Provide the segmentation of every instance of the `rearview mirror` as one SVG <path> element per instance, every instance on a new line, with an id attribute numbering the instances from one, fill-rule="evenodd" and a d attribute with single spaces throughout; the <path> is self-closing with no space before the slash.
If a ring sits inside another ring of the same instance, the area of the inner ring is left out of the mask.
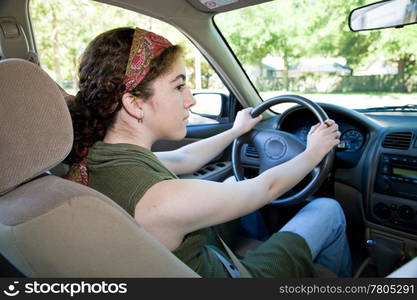
<path id="1" fill-rule="evenodd" d="M 417 0 L 385 0 L 354 9 L 351 12 L 349 16 L 349 26 L 352 31 L 358 31 L 396 27 L 401 27 L 412 24 L 417 23 Z"/>

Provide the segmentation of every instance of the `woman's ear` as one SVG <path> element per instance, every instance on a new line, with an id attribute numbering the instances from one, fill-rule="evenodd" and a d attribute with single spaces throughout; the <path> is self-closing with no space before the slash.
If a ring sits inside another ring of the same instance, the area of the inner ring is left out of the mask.
<path id="1" fill-rule="evenodd" d="M 129 115 L 138 120 L 143 118 L 143 99 L 136 97 L 129 93 L 124 93 L 122 97 L 122 104 L 124 109 Z"/>

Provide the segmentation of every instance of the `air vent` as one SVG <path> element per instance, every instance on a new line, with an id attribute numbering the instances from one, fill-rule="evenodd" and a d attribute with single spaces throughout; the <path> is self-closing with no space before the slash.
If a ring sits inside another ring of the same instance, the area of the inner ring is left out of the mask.
<path id="1" fill-rule="evenodd" d="M 387 135 L 384 139 L 382 143 L 382 146 L 386 148 L 403 149 L 409 149 L 411 143 L 412 137 L 412 133 L 410 132 L 395 132 Z"/>
<path id="2" fill-rule="evenodd" d="M 247 145 L 246 149 L 245 154 L 247 157 L 254 158 L 258 159 L 259 157 L 259 155 L 256 148 L 255 147 L 251 145 Z"/>

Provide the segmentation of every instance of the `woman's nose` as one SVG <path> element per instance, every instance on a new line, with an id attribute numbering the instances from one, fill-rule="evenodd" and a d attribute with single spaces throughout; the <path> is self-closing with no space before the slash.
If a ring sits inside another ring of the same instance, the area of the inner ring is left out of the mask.
<path id="1" fill-rule="evenodd" d="M 185 98 L 184 105 L 187 109 L 188 109 L 195 105 L 196 103 L 196 101 L 192 94 L 190 90 L 187 85 L 186 90 Z"/>

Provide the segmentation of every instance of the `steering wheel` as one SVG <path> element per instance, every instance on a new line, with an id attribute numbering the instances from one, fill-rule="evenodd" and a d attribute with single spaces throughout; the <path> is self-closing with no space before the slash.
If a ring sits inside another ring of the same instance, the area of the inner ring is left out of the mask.
<path id="1" fill-rule="evenodd" d="M 251 144 L 257 149 L 259 156 L 259 174 L 268 169 L 286 162 L 305 150 L 306 146 L 299 138 L 294 135 L 284 131 L 273 129 L 261 129 L 260 126 L 234 140 L 232 151 L 232 162 L 234 175 L 237 181 L 244 180 L 244 173 L 241 161 L 241 155 L 243 155 L 242 146 L 245 144 Z M 328 175 L 333 163 L 335 150 L 333 148 L 325 157 L 318 166 L 313 169 L 311 173 L 311 180 L 307 183 L 298 191 L 292 195 L 272 201 L 270 204 L 278 206 L 287 206 L 300 203 L 317 191 Z M 297 95 L 281 95 L 263 102 L 254 108 L 251 112 L 252 117 L 257 117 L 267 109 L 274 105 L 282 103 L 296 103 L 310 110 L 317 118 L 320 122 L 324 122 L 328 117 L 324 110 L 317 104 L 310 100 Z"/>

